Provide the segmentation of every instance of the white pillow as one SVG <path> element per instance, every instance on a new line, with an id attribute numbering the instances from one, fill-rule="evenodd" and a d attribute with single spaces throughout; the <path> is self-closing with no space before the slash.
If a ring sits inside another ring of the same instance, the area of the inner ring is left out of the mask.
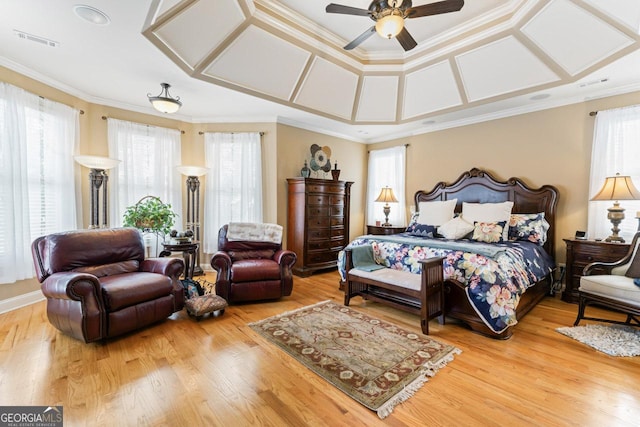
<path id="1" fill-rule="evenodd" d="M 476 222 L 497 222 L 506 221 L 506 222 L 503 232 L 503 239 L 504 241 L 508 240 L 508 233 L 511 211 L 513 207 L 513 201 L 507 201 L 500 203 L 471 203 L 463 202 L 462 211 L 462 217 L 468 222 L 472 224 Z"/>
<path id="2" fill-rule="evenodd" d="M 441 201 L 419 202 L 418 208 L 419 212 L 417 223 L 421 224 L 437 226 L 443 225 L 454 217 L 454 212 L 457 201 L 457 199 L 451 199 L 453 200 Z"/>
<path id="3" fill-rule="evenodd" d="M 438 227 L 438 233 L 444 237 L 448 239 L 460 239 L 467 235 L 475 229 L 474 225 L 469 223 L 461 217 L 456 217 L 443 224 L 442 226 Z"/>

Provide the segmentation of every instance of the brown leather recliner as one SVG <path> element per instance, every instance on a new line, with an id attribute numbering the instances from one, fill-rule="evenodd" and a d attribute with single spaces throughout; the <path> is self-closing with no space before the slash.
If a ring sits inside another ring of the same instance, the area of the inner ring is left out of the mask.
<path id="1" fill-rule="evenodd" d="M 298 258 L 294 252 L 282 249 L 281 243 L 274 243 L 259 241 L 229 241 L 227 237 L 228 225 L 224 225 L 219 231 L 218 240 L 218 252 L 214 254 L 211 260 L 211 265 L 217 273 L 217 277 L 215 287 L 216 293 L 230 303 L 263 300 L 277 299 L 291 294 L 293 286 L 292 268 Z"/>
<path id="2" fill-rule="evenodd" d="M 32 252 L 38 280 L 42 283 L 41 289 L 47 300 L 47 313 L 50 323 L 62 332 L 87 343 L 120 335 L 146 326 L 164 319 L 184 307 L 184 290 L 179 278 L 184 269 L 184 261 L 178 258 L 145 258 L 145 249 L 142 236 L 139 230 L 132 228 L 114 229 L 82 230 L 57 233 L 37 238 L 32 244 Z"/>

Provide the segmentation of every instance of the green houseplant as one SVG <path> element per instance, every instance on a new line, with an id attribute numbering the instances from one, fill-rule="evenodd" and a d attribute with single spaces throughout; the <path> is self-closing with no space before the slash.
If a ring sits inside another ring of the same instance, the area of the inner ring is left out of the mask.
<path id="1" fill-rule="evenodd" d="M 145 196 L 135 204 L 126 208 L 123 218 L 123 225 L 125 226 L 138 228 L 144 232 L 151 232 L 159 236 L 161 235 L 163 241 L 168 233 L 170 232 L 177 214 L 172 211 L 170 204 L 163 203 L 158 197 L 152 196 Z"/>

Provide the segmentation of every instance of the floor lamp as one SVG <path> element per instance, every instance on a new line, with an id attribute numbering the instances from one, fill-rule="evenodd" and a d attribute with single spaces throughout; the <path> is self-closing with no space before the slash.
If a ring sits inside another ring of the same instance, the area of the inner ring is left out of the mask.
<path id="1" fill-rule="evenodd" d="M 90 199 L 91 219 L 89 229 L 108 228 L 108 218 L 107 214 L 108 210 L 108 177 L 106 170 L 113 168 L 119 164 L 120 160 L 99 156 L 79 155 L 74 157 L 75 161 L 85 167 L 90 169 L 89 177 L 91 198 Z M 102 189 L 102 224 L 100 224 L 100 193 Z"/>
<path id="2" fill-rule="evenodd" d="M 199 192 L 200 184 L 199 177 L 205 175 L 209 170 L 208 168 L 193 166 L 179 166 L 178 171 L 187 177 L 186 183 L 187 191 L 187 204 L 186 229 L 192 231 L 196 242 L 200 242 L 200 224 L 199 220 L 200 204 Z M 196 263 L 194 268 L 193 275 L 195 276 L 204 274 L 200 264 L 200 247 L 195 253 Z"/>

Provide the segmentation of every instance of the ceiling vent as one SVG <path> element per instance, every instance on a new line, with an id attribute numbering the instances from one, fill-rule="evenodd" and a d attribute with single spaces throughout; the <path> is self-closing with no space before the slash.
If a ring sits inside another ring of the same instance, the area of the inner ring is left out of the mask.
<path id="1" fill-rule="evenodd" d="M 43 37 L 38 36 L 14 29 L 14 32 L 19 38 L 35 42 L 40 44 L 45 45 L 52 47 L 58 47 L 60 43 Z"/>

